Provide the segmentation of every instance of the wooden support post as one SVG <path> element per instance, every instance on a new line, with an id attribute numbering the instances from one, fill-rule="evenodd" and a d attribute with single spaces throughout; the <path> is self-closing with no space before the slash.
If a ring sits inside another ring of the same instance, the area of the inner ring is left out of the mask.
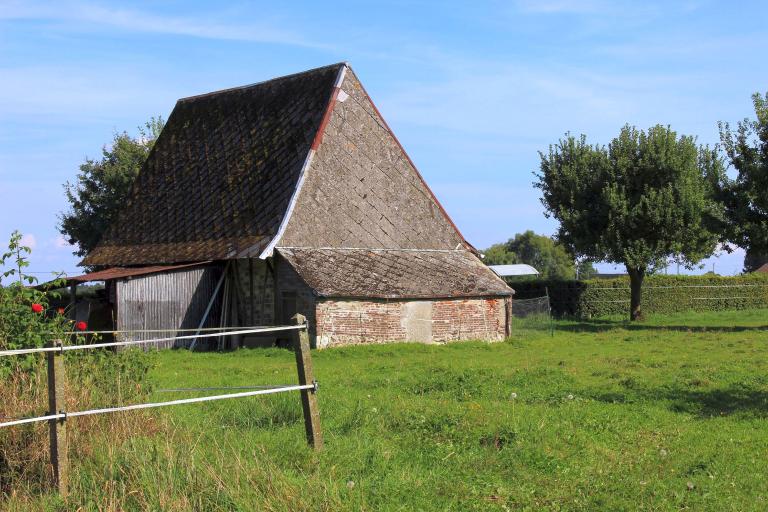
<path id="1" fill-rule="evenodd" d="M 77 300 L 76 296 L 77 290 L 77 283 L 73 281 L 70 287 L 70 319 L 76 321 L 77 319 Z"/>
<path id="2" fill-rule="evenodd" d="M 504 298 L 505 316 L 505 338 L 509 338 L 512 334 L 513 302 L 513 296 L 508 296 Z"/>
<path id="3" fill-rule="evenodd" d="M 66 418 L 49 420 L 51 462 L 53 467 L 55 485 L 61 497 L 66 498 L 68 493 L 68 448 L 66 428 Z M 66 409 L 65 397 L 65 375 L 64 356 L 62 351 L 47 352 L 47 370 L 48 382 L 49 414 L 58 414 Z M 62 340 L 56 340 L 50 345 L 57 348 L 62 346 Z"/>
<path id="4" fill-rule="evenodd" d="M 298 372 L 299 384 L 303 385 L 315 383 L 310 351 L 310 345 L 306 318 L 300 314 L 295 314 L 292 319 L 296 325 L 305 325 L 304 329 L 294 331 L 294 347 Z M 321 450 L 323 446 L 323 439 L 321 429 L 319 412 L 316 393 L 316 389 L 303 389 L 301 393 L 301 397 L 304 417 L 306 434 L 308 442 L 315 450 Z"/>

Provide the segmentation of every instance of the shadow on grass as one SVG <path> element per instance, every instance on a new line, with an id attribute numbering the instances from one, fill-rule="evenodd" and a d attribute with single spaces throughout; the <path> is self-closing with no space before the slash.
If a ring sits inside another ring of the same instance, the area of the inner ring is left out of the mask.
<path id="1" fill-rule="evenodd" d="M 616 320 L 594 319 L 596 320 L 572 321 L 566 323 L 556 322 L 554 326 L 554 331 L 573 332 L 602 332 L 618 328 L 630 331 L 661 331 L 698 332 L 735 332 L 758 331 L 768 331 L 768 325 L 756 326 L 730 326 L 722 325 L 700 326 L 672 325 L 655 325 L 640 323 L 631 323 L 628 321 Z"/>
<path id="2" fill-rule="evenodd" d="M 666 402 L 669 409 L 674 412 L 694 415 L 700 419 L 707 419 L 724 416 L 737 415 L 749 418 L 768 418 L 768 391 L 741 387 L 734 387 L 705 390 L 693 390 L 676 387 L 672 388 L 638 389 L 594 394 L 592 398 L 599 401 L 609 403 L 660 402 Z"/>

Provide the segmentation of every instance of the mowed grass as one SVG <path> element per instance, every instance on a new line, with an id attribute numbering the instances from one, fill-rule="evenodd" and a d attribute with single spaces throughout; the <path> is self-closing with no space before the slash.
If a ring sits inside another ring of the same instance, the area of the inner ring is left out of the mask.
<path id="1" fill-rule="evenodd" d="M 108 434 L 94 441 L 92 452 L 73 455 L 71 500 L 65 507 L 53 497 L 7 501 L 10 509 L 163 510 L 762 510 L 768 509 L 768 310 L 656 316 L 635 326 L 618 319 L 555 322 L 553 336 L 547 330 L 518 333 L 505 343 L 466 342 L 437 346 L 406 344 L 354 347 L 313 352 L 326 450 L 316 454 L 306 446 L 298 393 L 289 393 L 154 410 L 168 421 L 167 435 L 137 434 L 130 442 L 111 443 Z M 294 355 L 286 350 L 271 349 L 216 353 L 161 352 L 152 378 L 157 388 L 295 383 Z M 164 400 L 192 394 L 156 392 L 153 399 Z"/>

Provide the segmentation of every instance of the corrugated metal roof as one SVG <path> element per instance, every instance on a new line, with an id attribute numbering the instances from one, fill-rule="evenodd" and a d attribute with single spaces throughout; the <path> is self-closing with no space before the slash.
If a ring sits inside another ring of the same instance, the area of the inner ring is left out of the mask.
<path id="1" fill-rule="evenodd" d="M 532 266 L 525 264 L 512 264 L 508 265 L 490 265 L 489 267 L 498 275 L 502 277 L 515 276 L 539 275 L 539 272 Z"/>
<path id="2" fill-rule="evenodd" d="M 114 267 L 77 276 L 67 278 L 68 283 L 81 283 L 97 281 L 104 281 L 116 279 L 146 275 L 208 264 L 210 261 L 178 265 L 150 266 L 125 268 L 127 267 Z"/>

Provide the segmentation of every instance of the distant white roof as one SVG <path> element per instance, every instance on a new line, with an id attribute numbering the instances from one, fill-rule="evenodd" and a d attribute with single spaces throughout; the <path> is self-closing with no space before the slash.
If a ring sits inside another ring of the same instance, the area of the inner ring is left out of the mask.
<path id="1" fill-rule="evenodd" d="M 539 272 L 532 266 L 525 264 L 513 264 L 509 265 L 490 265 L 489 267 L 498 275 L 502 277 L 513 276 L 539 275 Z"/>

